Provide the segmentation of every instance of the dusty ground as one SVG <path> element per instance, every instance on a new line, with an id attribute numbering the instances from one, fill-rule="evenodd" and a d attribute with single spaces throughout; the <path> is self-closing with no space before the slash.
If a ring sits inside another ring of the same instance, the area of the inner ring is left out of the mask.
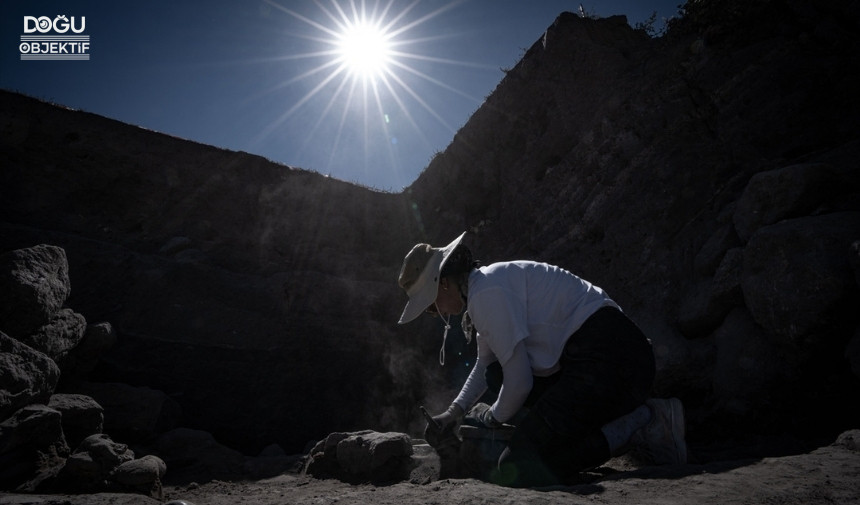
<path id="1" fill-rule="evenodd" d="M 425 485 L 402 483 L 389 486 L 352 485 L 333 480 L 320 480 L 301 475 L 288 474 L 253 482 L 228 482 L 218 481 L 165 488 L 165 501 L 185 500 L 196 505 L 282 505 L 344 505 L 372 503 L 376 505 L 459 504 L 548 504 L 552 503 L 637 505 L 644 504 L 766 504 L 771 505 L 860 504 L 860 431 L 853 431 L 840 439 L 841 443 L 820 448 L 807 454 L 752 460 L 742 460 L 668 467 L 646 467 L 624 471 L 624 465 L 609 463 L 616 468 L 605 467 L 588 483 L 570 487 L 545 489 L 508 489 L 470 479 L 441 480 Z M 70 496 L 18 495 L 0 494 L 0 504 L 101 505 L 157 505 L 159 501 L 136 495 L 107 494 Z"/>

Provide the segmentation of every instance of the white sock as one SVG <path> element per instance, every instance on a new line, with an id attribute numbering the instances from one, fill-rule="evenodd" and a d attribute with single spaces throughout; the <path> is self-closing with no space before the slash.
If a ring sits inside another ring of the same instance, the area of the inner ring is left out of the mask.
<path id="1" fill-rule="evenodd" d="M 608 423 L 601 428 L 601 430 L 608 443 L 610 450 L 610 454 L 614 457 L 625 453 L 629 448 L 631 438 L 634 432 L 648 424 L 652 415 L 651 410 L 648 406 L 643 404 L 631 412 Z"/>

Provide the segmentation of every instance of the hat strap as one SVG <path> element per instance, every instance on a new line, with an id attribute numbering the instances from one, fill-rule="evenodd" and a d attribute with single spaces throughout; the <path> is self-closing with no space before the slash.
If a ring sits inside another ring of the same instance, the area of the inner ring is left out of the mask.
<path id="1" fill-rule="evenodd" d="M 446 318 L 442 317 L 437 305 L 436 309 L 439 316 L 445 324 L 443 336 L 443 340 L 439 355 L 439 362 L 442 367 L 445 363 L 445 346 L 447 338 L 448 332 L 451 328 L 449 321 L 450 319 L 450 315 Z"/>

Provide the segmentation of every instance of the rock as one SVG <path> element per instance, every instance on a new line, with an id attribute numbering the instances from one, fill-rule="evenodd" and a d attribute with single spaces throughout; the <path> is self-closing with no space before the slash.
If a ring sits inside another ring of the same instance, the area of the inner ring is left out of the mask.
<path id="1" fill-rule="evenodd" d="M 840 434 L 836 441 L 835 441 L 834 445 L 842 446 L 847 448 L 852 451 L 860 452 L 860 430 L 850 430 Z"/>
<path id="2" fill-rule="evenodd" d="M 802 345 L 808 340 L 819 340 L 818 333 L 828 334 L 836 329 L 849 332 L 855 327 L 843 328 L 856 315 L 844 309 L 858 306 L 858 291 L 848 261 L 850 248 L 860 227 L 860 212 L 843 212 L 788 220 L 762 228 L 752 236 L 744 250 L 742 287 L 745 302 L 755 321 L 771 335 L 796 345 Z"/>
<path id="3" fill-rule="evenodd" d="M 104 469 L 111 470 L 123 463 L 130 461 L 134 459 L 134 453 L 126 444 L 114 442 L 108 434 L 96 434 L 90 436 L 83 440 L 74 453 L 78 454 L 83 453 L 87 453 L 91 455 L 92 459 Z"/>
<path id="4" fill-rule="evenodd" d="M 156 456 L 152 455 L 146 455 L 137 459 L 120 464 L 114 471 L 114 479 L 121 484 L 136 486 L 141 485 L 149 485 L 163 477 L 168 469 L 165 462 Z"/>
<path id="5" fill-rule="evenodd" d="M 677 325 L 682 334 L 688 338 L 694 338 L 705 335 L 720 323 L 728 308 L 720 306 L 715 306 L 712 294 L 712 281 L 709 279 L 698 282 L 691 290 L 693 292 L 687 292 L 678 308 Z"/>
<path id="6" fill-rule="evenodd" d="M 141 492 L 145 493 L 154 498 L 163 499 L 164 495 L 161 480 L 164 476 L 167 470 L 166 464 L 158 457 L 151 455 L 146 455 L 141 458 L 123 463 L 114 469 L 111 476 L 114 481 L 125 486 Z"/>
<path id="7" fill-rule="evenodd" d="M 93 399 L 87 396 L 78 394 L 56 394 L 51 396 L 48 406 L 62 414 L 62 426 L 67 442 L 71 448 L 76 448 L 83 440 L 91 435 L 102 433 L 104 422 L 103 408 Z"/>
<path id="8" fill-rule="evenodd" d="M 21 408 L 29 404 L 38 403 L 46 404 L 57 385 L 60 375 L 60 371 L 56 363 L 44 354 L 0 332 L 0 421 L 5 419 Z"/>
<path id="9" fill-rule="evenodd" d="M 371 477 L 371 480 L 387 480 L 387 474 L 380 471 L 383 467 L 389 466 L 391 462 L 400 463 L 412 455 L 411 439 L 405 433 L 383 433 L 371 432 L 352 435 L 339 442 L 337 446 L 337 460 L 340 467 L 350 474 L 361 476 L 365 475 Z"/>
<path id="10" fill-rule="evenodd" d="M 84 336 L 86 328 L 86 321 L 83 316 L 68 309 L 61 309 L 49 322 L 27 335 L 22 335 L 19 339 L 24 343 L 44 353 L 58 363 L 66 354 L 80 343 Z"/>
<path id="11" fill-rule="evenodd" d="M 134 454 L 126 444 L 116 443 L 107 434 L 96 434 L 86 438 L 68 459 L 58 476 L 59 487 L 70 492 L 97 492 L 115 489 L 111 484 L 111 474 L 116 468 L 124 463 L 134 460 Z"/>
<path id="12" fill-rule="evenodd" d="M 303 472 L 319 478 L 326 478 L 336 475 L 339 471 L 339 467 L 337 463 L 337 444 L 349 436 L 349 433 L 339 432 L 329 434 L 326 438 L 316 443 L 312 449 L 308 452 L 308 457 Z"/>
<path id="13" fill-rule="evenodd" d="M 742 268 L 742 249 L 734 248 L 726 252 L 713 278 L 701 283 L 696 287 L 694 295 L 685 297 L 679 309 L 678 326 L 682 333 L 689 337 L 705 336 L 720 324 L 725 316 L 732 308 L 744 304 L 740 284 Z"/>
<path id="14" fill-rule="evenodd" d="M 315 446 L 305 472 L 320 477 L 332 476 L 348 482 L 356 482 L 367 481 L 376 483 L 389 482 L 407 479 L 413 467 L 411 459 L 413 452 L 411 439 L 405 433 L 381 433 L 369 430 L 351 433 L 333 433 Z"/>
<path id="15" fill-rule="evenodd" d="M 769 403 L 780 404 L 788 395 L 784 393 L 779 395 L 771 390 L 773 381 L 785 381 L 791 378 L 796 371 L 796 365 L 788 349 L 779 347 L 764 335 L 744 308 L 736 308 L 730 312 L 722 324 L 713 334 L 717 350 L 714 366 L 712 387 L 714 396 L 720 409 L 734 416 L 743 416 L 759 410 L 761 417 L 774 414 L 774 409 Z"/>
<path id="16" fill-rule="evenodd" d="M 194 481 L 203 482 L 215 479 L 232 479 L 243 475 L 244 469 L 245 457 L 239 452 L 219 444 L 210 433 L 186 428 L 178 428 L 162 434 L 156 441 L 155 446 L 156 453 L 166 463 L 169 470 L 168 476 L 172 481 L 187 482 Z"/>
<path id="17" fill-rule="evenodd" d="M 732 248 L 726 252 L 713 278 L 712 293 L 712 297 L 720 303 L 725 304 L 730 306 L 743 304 L 743 297 L 740 283 L 741 283 L 743 260 L 743 250 L 740 248 Z"/>
<path id="18" fill-rule="evenodd" d="M 61 423 L 61 413 L 44 405 L 33 404 L 22 408 L 0 424 L 0 489 L 8 489 L 33 490 L 43 481 L 51 478 L 59 472 L 64 458 L 69 455 L 69 449 L 64 438 Z"/>
<path id="19" fill-rule="evenodd" d="M 126 384 L 82 382 L 76 385 L 76 392 L 92 397 L 104 410 L 104 431 L 130 442 L 141 441 L 152 438 L 171 429 L 176 426 L 181 415 L 179 405 L 163 392 L 145 387 L 134 387 Z"/>
<path id="20" fill-rule="evenodd" d="M 856 182 L 852 183 L 850 169 L 843 167 L 837 168 L 825 163 L 811 163 L 795 165 L 759 173 L 752 177 L 738 202 L 734 216 L 735 229 L 742 240 L 747 242 L 759 228 L 787 219 L 801 217 L 807 215 L 828 199 L 845 192 L 847 188 L 856 187 Z"/>
<path id="21" fill-rule="evenodd" d="M 64 304 L 70 293 L 70 284 L 68 274 L 68 264 L 64 249 L 48 245 L 40 245 L 31 248 L 14 250 L 0 255 L 0 330 L 16 338 L 31 333 L 51 320 Z"/>
<path id="22" fill-rule="evenodd" d="M 69 351 L 59 362 L 64 378 L 68 377 L 81 378 L 92 371 L 104 353 L 116 344 L 117 335 L 111 324 L 106 322 L 87 325 L 83 338 L 78 345 Z"/>
<path id="23" fill-rule="evenodd" d="M 76 492 L 96 492 L 104 490 L 107 486 L 107 478 L 108 474 L 100 463 L 94 460 L 92 455 L 86 452 L 72 454 L 67 460 L 59 475 L 60 489 L 69 490 Z"/>
<path id="24" fill-rule="evenodd" d="M 43 405 L 33 404 L 20 409 L 12 416 L 0 423 L 1 430 L 0 435 L 0 452 L 4 452 L 24 444 L 31 444 L 38 447 L 48 446 L 63 438 L 60 412 Z"/>
<path id="25" fill-rule="evenodd" d="M 694 267 L 699 274 L 708 276 L 712 276 L 722 261 L 727 251 L 732 248 L 739 246 L 739 241 L 732 225 L 730 224 L 725 224 L 712 234 L 696 255 L 694 262 Z"/>

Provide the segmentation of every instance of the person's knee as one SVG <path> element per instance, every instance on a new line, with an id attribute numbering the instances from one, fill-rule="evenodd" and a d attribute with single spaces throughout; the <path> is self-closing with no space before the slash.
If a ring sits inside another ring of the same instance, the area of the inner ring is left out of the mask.
<path id="1" fill-rule="evenodd" d="M 508 487 L 535 487 L 555 485 L 561 483 L 557 475 L 537 454 L 530 451 L 514 450 L 509 446 L 502 453 L 498 461 L 498 467 L 491 477 L 491 482 Z"/>
<path id="2" fill-rule="evenodd" d="M 540 416 L 529 414 L 516 430 L 507 447 L 502 453 L 498 461 L 498 468 L 493 480 L 497 484 L 513 487 L 522 487 L 545 486 L 563 483 L 580 472 L 603 464 L 610 457 L 608 445 L 600 430 L 593 430 L 580 426 L 569 426 L 570 431 L 563 434 L 555 430 Z"/>
<path id="3" fill-rule="evenodd" d="M 508 445 L 499 457 L 497 470 L 492 477 L 492 481 L 497 484 L 510 487 L 525 487 L 553 485 L 559 483 L 557 475 L 547 464 L 544 457 L 550 450 L 556 437 L 552 430 L 539 416 L 528 415 L 518 427 Z"/>

